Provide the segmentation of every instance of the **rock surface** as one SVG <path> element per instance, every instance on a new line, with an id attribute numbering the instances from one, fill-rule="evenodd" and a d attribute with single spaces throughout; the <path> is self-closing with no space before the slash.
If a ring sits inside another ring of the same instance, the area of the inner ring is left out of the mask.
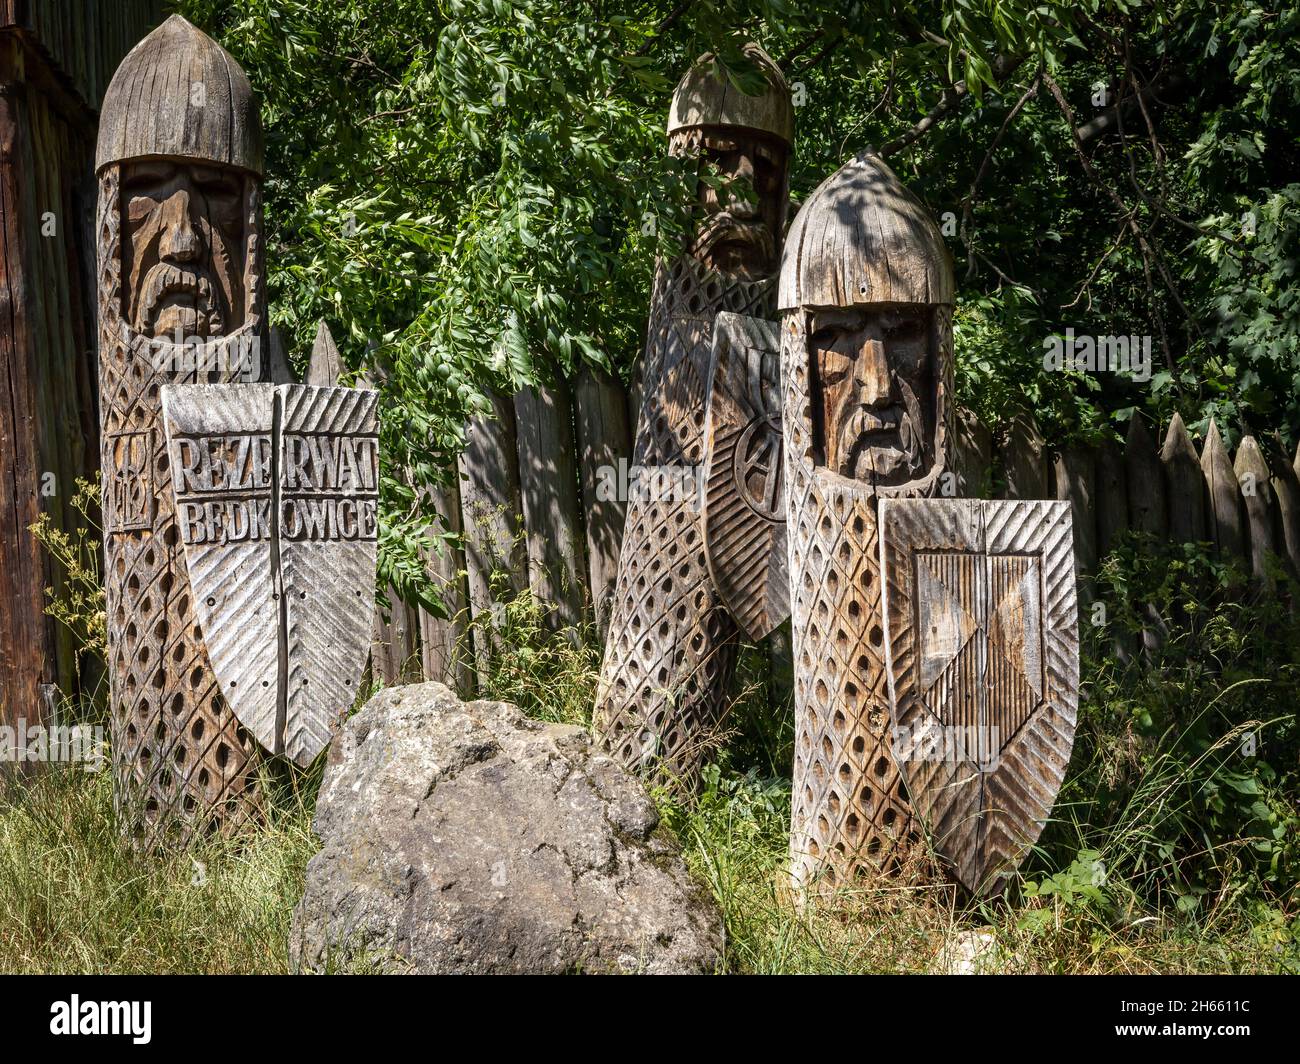
<path id="1" fill-rule="evenodd" d="M 593 750 L 584 728 L 535 722 L 507 703 L 462 702 L 441 683 L 387 688 L 346 723 L 330 749 L 314 825 L 323 847 L 308 865 L 304 897 L 294 913 L 292 944 L 294 965 L 306 970 L 354 966 L 360 961 L 373 967 L 429 973 L 710 972 L 719 966 L 723 934 L 719 913 L 705 890 L 690 877 L 679 849 L 641 785 L 612 760 Z"/>

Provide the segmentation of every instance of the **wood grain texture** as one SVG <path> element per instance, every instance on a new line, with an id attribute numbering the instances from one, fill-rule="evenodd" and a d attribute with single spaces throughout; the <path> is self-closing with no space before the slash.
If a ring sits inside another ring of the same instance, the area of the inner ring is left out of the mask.
<path id="1" fill-rule="evenodd" d="M 333 387 L 339 383 L 344 368 L 338 348 L 325 321 L 320 320 L 315 338 L 304 383 L 318 387 Z"/>
<path id="2" fill-rule="evenodd" d="M 39 685 L 53 685 L 73 700 L 91 696 L 103 674 L 97 662 L 82 654 L 72 631 L 44 614 L 47 586 L 59 600 L 67 598 L 66 574 L 40 547 L 27 528 L 43 512 L 55 527 L 69 532 L 85 522 L 72 505 L 77 476 L 94 479 L 99 460 L 96 376 L 94 187 L 90 177 L 95 131 L 92 117 L 107 79 L 122 56 L 157 17 L 158 2 L 101 5 L 82 0 L 58 3 L 0 3 L 0 723 L 40 723 L 44 701 L 36 696 Z"/>
<path id="3" fill-rule="evenodd" d="M 377 533 L 378 459 L 376 393 L 342 388 L 242 384 L 165 387 L 162 396 L 181 542 L 207 655 L 227 704 L 264 749 L 307 767 L 328 743 L 343 715 L 356 701 L 370 637 Z"/>
<path id="4" fill-rule="evenodd" d="M 866 303 L 952 304 L 953 294 L 952 261 L 941 234 L 923 204 L 899 180 L 883 160 L 868 151 L 846 164 L 813 192 L 806 201 L 828 204 L 828 209 L 801 210 L 790 227 L 786 243 L 801 250 L 799 254 L 784 256 L 779 282 L 778 307 L 783 310 L 799 306 L 845 307 Z"/>
<path id="5" fill-rule="evenodd" d="M 992 487 L 992 473 L 993 441 L 991 432 L 975 413 L 960 407 L 956 412 L 952 470 L 957 476 L 955 496 L 967 498 L 988 498 Z"/>
<path id="6" fill-rule="evenodd" d="M 1095 463 L 1097 492 L 1097 530 L 1099 559 L 1108 555 L 1120 536 L 1129 529 L 1127 480 L 1122 453 L 1116 443 L 1108 437 L 1098 446 Z"/>
<path id="7" fill-rule="evenodd" d="M 1098 561 L 1096 518 L 1096 473 L 1094 453 L 1090 450 L 1076 445 L 1066 448 L 1058 457 L 1055 463 L 1056 500 L 1070 504 L 1073 524 L 1073 539 L 1077 574 L 1094 572 Z"/>
<path id="8" fill-rule="evenodd" d="M 770 321 L 723 312 L 716 317 L 705 423 L 706 430 L 702 526 L 706 560 L 713 583 L 733 618 L 753 641 L 762 640 L 789 616 L 789 581 L 780 407 L 779 329 Z"/>
<path id="9" fill-rule="evenodd" d="M 758 95 L 748 95 L 716 71 L 711 53 L 701 57 L 682 80 L 673 96 L 667 127 L 668 134 L 691 127 L 729 127 L 755 130 L 776 136 L 788 145 L 793 143 L 794 115 L 789 87 L 777 66 L 758 45 L 751 42 L 744 47 L 745 56 L 757 66 L 769 82 L 770 89 Z"/>
<path id="10" fill-rule="evenodd" d="M 473 627 L 473 651 L 480 681 L 486 681 L 490 660 L 497 649 L 505 604 L 527 589 L 527 556 L 522 521 L 522 507 L 513 402 L 502 395 L 490 395 L 493 415 L 472 418 L 467 431 L 465 449 L 458 458 L 459 486 L 470 614 Z"/>
<path id="11" fill-rule="evenodd" d="M 1126 441 L 1125 456 L 1130 528 L 1163 538 L 1167 530 L 1167 524 L 1164 476 L 1152 438 L 1140 413 L 1135 412 L 1131 418 Z"/>
<path id="12" fill-rule="evenodd" d="M 1027 415 L 1021 414 L 1012 419 L 1001 445 L 1001 457 L 1006 480 L 1006 497 L 1016 499 L 1045 499 L 1051 495 L 1045 442 L 1034 419 Z"/>
<path id="13" fill-rule="evenodd" d="M 790 847 L 792 877 L 797 891 L 830 889 L 904 869 L 926 856 L 892 749 L 884 658 L 877 508 L 882 497 L 934 495 L 942 489 L 953 437 L 952 264 L 937 226 L 919 202 L 875 156 L 861 155 L 822 183 L 804 205 L 789 233 L 789 246 L 800 250 L 783 258 L 778 296 L 781 319 L 784 447 L 794 669 L 795 746 Z M 913 445 L 934 457 L 930 468 L 914 468 L 915 479 L 890 484 L 849 478 L 825 467 L 817 439 L 869 421 L 861 411 L 886 412 L 902 398 L 902 379 L 928 381 L 928 389 L 913 392 L 917 411 L 907 410 Z M 876 370 L 862 375 L 857 401 L 839 409 L 847 423 L 818 425 L 816 396 L 823 391 L 823 359 L 814 360 L 819 308 L 851 308 L 863 316 L 849 348 L 864 340 L 853 365 Z M 879 302 L 925 306 L 929 318 L 923 375 L 911 364 L 917 355 L 908 347 L 908 373 L 890 361 L 891 344 L 873 331 L 890 313 Z M 879 377 L 881 346 L 886 376 Z"/>
<path id="14" fill-rule="evenodd" d="M 627 470 L 632 460 L 632 433 L 629 427 L 627 397 L 620 383 L 604 371 L 587 366 L 579 374 L 575 387 L 575 406 L 581 477 L 588 579 L 595 620 L 602 636 L 607 631 L 617 577 L 618 563 L 626 515 L 626 501 L 618 490 L 622 472 Z"/>
<path id="15" fill-rule="evenodd" d="M 1205 513 L 1205 483 L 1196 449 L 1179 414 L 1174 413 L 1160 453 L 1168 510 L 1169 537 L 1176 542 L 1196 542 L 1205 540 L 1207 535 Z"/>
<path id="16" fill-rule="evenodd" d="M 107 162 L 98 167 L 99 196 L 96 220 L 101 436 L 111 733 L 117 806 L 122 827 L 143 847 L 184 841 L 210 829 L 233 831 L 261 813 L 257 745 L 226 704 L 207 657 L 177 529 L 170 459 L 161 422 L 160 388 L 172 383 L 227 383 L 242 377 L 240 346 L 260 344 L 263 324 L 263 292 L 261 186 L 250 166 L 242 173 L 243 205 L 242 264 L 244 321 L 225 323 L 227 331 L 213 340 L 218 372 L 201 371 L 168 341 L 147 339 L 129 325 L 123 287 L 129 261 L 172 241 L 135 249 L 123 216 L 121 169 L 135 161 L 127 150 L 151 155 L 182 140 L 180 155 L 213 167 L 261 156 L 254 121 L 237 122 L 234 111 L 216 105 L 175 113 L 176 93 L 166 78 L 219 62 L 229 86 L 248 82 L 228 67 L 226 54 L 173 21 L 167 35 L 153 35 L 120 66 L 103 104 L 110 121 L 100 129 Z M 159 109 L 143 108 L 132 94 L 138 85 L 160 103 Z M 210 143 L 218 154 L 203 160 L 193 153 Z M 184 215 L 176 211 L 162 220 L 173 227 Z M 219 89 L 208 101 L 222 101 Z"/>
<path id="17" fill-rule="evenodd" d="M 584 535 L 580 510 L 571 398 L 566 386 L 549 385 L 521 390 L 514 398 L 519 462 L 519 478 L 527 538 L 529 585 L 545 612 L 548 624 L 556 631 L 574 630 L 583 623 L 588 596 Z"/>
<path id="18" fill-rule="evenodd" d="M 283 732 L 278 717 L 282 687 L 278 674 L 281 637 L 279 557 L 274 544 L 275 477 L 274 441 L 275 387 L 269 383 L 240 386 L 168 385 L 161 390 L 163 427 L 167 440 L 179 539 L 205 650 L 224 700 L 244 728 L 269 752 L 283 753 Z"/>
<path id="19" fill-rule="evenodd" d="M 267 347 L 269 361 L 265 378 L 268 383 L 277 384 L 298 383 L 296 376 L 291 368 L 285 348 L 282 334 L 278 327 L 273 326 L 269 331 L 269 339 Z"/>
<path id="20" fill-rule="evenodd" d="M 174 369 L 178 362 L 159 353 L 156 343 L 132 333 L 122 319 L 118 170 L 111 166 L 101 174 L 98 218 L 100 318 L 101 465 L 103 482 L 111 726 L 116 802 L 123 827 L 141 847 L 181 842 L 213 827 L 232 832 L 259 815 L 261 799 L 257 778 L 258 754 L 255 740 L 240 725 L 225 700 L 209 664 L 178 537 L 169 457 L 161 422 L 160 388 L 167 384 L 196 382 L 197 373 Z M 255 196 L 249 203 L 250 226 L 260 227 L 260 202 Z M 250 327 L 228 339 L 237 343 Z"/>
<path id="21" fill-rule="evenodd" d="M 1234 473 L 1244 504 L 1248 537 L 1250 570 L 1256 583 L 1270 586 L 1273 582 L 1270 572 L 1270 557 L 1277 554 L 1277 546 L 1274 530 L 1274 500 L 1269 469 L 1256 439 L 1250 434 L 1240 440 L 1234 465 Z"/>
<path id="22" fill-rule="evenodd" d="M 1076 723 L 1079 663 L 1071 516 L 1069 503 L 960 500 L 885 500 L 881 506 L 885 647 L 896 754 L 916 813 L 963 885 L 981 897 L 999 892 L 1043 830 L 1068 766 Z"/>
<path id="23" fill-rule="evenodd" d="M 222 47 L 179 15 L 173 15 L 135 47 L 119 65 L 107 92 L 101 112 L 95 170 L 126 160 L 157 156 L 215 162 L 261 176 L 263 168 L 263 145 L 259 113 L 248 78 L 235 60 Z"/>
<path id="24" fill-rule="evenodd" d="M 96 109 L 112 74 L 127 51 L 162 19 L 162 0 L 65 0 L 3 0 L 0 4 L 0 29 L 20 29 L 27 34 L 49 64 L 89 108 Z"/>
<path id="25" fill-rule="evenodd" d="M 461 505 L 458 482 L 430 490 L 428 504 L 438 518 L 428 531 L 439 538 L 439 548 L 430 553 L 426 561 L 427 569 L 446 612 L 446 616 L 435 615 L 422 607 L 418 609 L 423 678 L 443 683 L 465 697 L 472 696 L 474 686 L 464 550 L 462 546 Z"/>
<path id="26" fill-rule="evenodd" d="M 1221 555 L 1227 558 L 1244 557 L 1245 535 L 1240 489 L 1232 465 L 1215 421 L 1211 420 L 1201 455 L 1201 467 L 1207 490 L 1207 525 L 1211 540 Z"/>
<path id="27" fill-rule="evenodd" d="M 338 724 L 357 699 L 372 629 L 378 529 L 378 393 L 369 390 L 288 385 L 277 388 L 279 435 L 279 560 L 282 573 L 284 656 L 281 666 L 285 689 L 282 730 L 284 754 L 302 767 L 309 764 L 330 740 Z"/>
<path id="28" fill-rule="evenodd" d="M 1279 542 L 1285 549 L 1293 576 L 1300 577 L 1300 474 L 1287 455 L 1275 453 L 1273 467 L 1276 471 L 1271 482 L 1277 502 L 1281 538 Z M 1300 464 L 1300 450 L 1296 460 Z"/>

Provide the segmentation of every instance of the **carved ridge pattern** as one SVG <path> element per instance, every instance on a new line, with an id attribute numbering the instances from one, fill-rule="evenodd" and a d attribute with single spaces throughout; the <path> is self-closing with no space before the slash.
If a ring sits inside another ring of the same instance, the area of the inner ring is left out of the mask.
<path id="1" fill-rule="evenodd" d="M 1007 683 L 1006 671 L 997 672 L 995 660 L 977 662 L 974 670 L 987 678 L 979 685 L 980 725 L 1009 724 L 1015 731 L 997 736 L 999 749 L 979 749 L 979 764 L 972 759 L 912 757 L 904 766 L 912 799 L 936 846 L 968 888 L 985 894 L 1000 888 L 997 873 L 1016 866 L 1037 839 L 1056 799 L 1070 758 L 1077 707 L 1078 645 L 1070 506 L 1059 502 L 943 500 L 921 507 L 892 502 L 885 518 L 889 649 L 894 711 L 900 729 L 914 732 L 925 717 L 935 723 L 949 723 L 953 707 L 930 704 L 919 680 L 916 656 L 917 595 L 915 557 L 933 550 L 960 550 L 984 563 L 985 579 L 972 584 L 973 602 L 989 635 L 982 652 L 989 660 L 1003 654 L 996 637 L 1000 569 L 1033 578 L 1032 596 L 1024 607 L 1031 610 L 1041 600 L 1041 674 L 1046 683 L 1029 714 L 1005 714 L 1025 691 Z M 986 700 L 995 695 L 999 704 L 985 707 Z"/>
<path id="2" fill-rule="evenodd" d="M 892 751 L 883 649 L 876 501 L 869 488 L 813 468 L 808 370 L 802 312 L 790 312 L 781 323 L 785 450 L 795 689 L 795 736 L 790 853 L 795 886 L 830 886 L 898 867 L 920 841 Z"/>
<path id="3" fill-rule="evenodd" d="M 721 723 L 736 656 L 738 631 L 710 579 L 704 553 L 699 501 L 690 492 L 668 499 L 646 498 L 644 492 L 629 503 L 594 720 L 595 733 L 605 749 L 629 768 L 647 768 L 656 763 L 660 775 L 693 787 L 709 738 Z M 704 271 L 684 255 L 669 265 L 661 264 L 656 275 L 644 367 L 644 388 L 634 453 L 635 466 L 699 470 L 704 460 L 704 412 L 714 319 L 720 310 L 770 318 L 773 282 L 736 282 Z"/>
<path id="4" fill-rule="evenodd" d="M 112 750 L 115 776 L 115 802 L 126 829 L 139 844 L 149 847 L 176 836 L 182 842 L 212 825 L 233 830 L 258 813 L 261 797 L 257 782 L 258 755 L 254 741 L 237 723 L 221 695 L 204 648 L 176 527 L 168 451 L 161 421 L 161 385 L 194 382 L 197 374 L 158 370 L 152 363 L 148 342 L 128 332 L 121 317 L 119 167 L 107 167 L 100 178 L 98 212 L 100 349 L 101 463 L 105 492 L 105 545 Z M 124 433 L 143 434 L 150 477 L 149 519 L 143 528 L 115 531 L 108 499 L 116 469 L 115 438 Z"/>

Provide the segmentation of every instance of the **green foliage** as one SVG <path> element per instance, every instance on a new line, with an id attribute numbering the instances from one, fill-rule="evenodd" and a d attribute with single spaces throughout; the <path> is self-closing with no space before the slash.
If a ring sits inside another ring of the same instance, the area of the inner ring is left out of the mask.
<path id="1" fill-rule="evenodd" d="M 101 569 L 101 532 L 97 518 L 100 508 L 100 490 L 98 484 L 79 477 L 76 481 L 76 491 L 70 503 L 81 517 L 75 529 L 68 533 L 57 527 L 49 513 L 43 512 L 29 530 L 44 548 L 63 575 L 62 592 L 57 594 L 54 588 L 46 588 L 47 605 L 45 611 L 71 631 L 80 650 L 104 661 L 107 653 L 106 613 L 105 609 L 106 595 Z"/>
<path id="2" fill-rule="evenodd" d="M 419 560 L 434 516 L 420 490 L 447 476 L 469 415 L 486 411 L 484 394 L 599 364 L 628 377 L 643 338 L 653 259 L 681 234 L 693 177 L 664 155 L 663 123 L 673 83 L 694 57 L 711 48 L 734 81 L 753 88 L 754 71 L 739 54 L 741 36 L 758 38 L 783 66 L 800 102 L 791 190 L 801 198 L 846 158 L 870 145 L 891 149 L 890 162 L 945 223 L 958 270 L 957 352 L 960 396 L 997 428 L 1018 411 L 1033 410 L 1051 442 L 1099 436 L 1136 406 L 1164 419 L 1177 408 L 1195 433 L 1214 414 L 1228 434 L 1277 429 L 1290 447 L 1300 436 L 1295 122 L 1300 104 L 1300 12 L 1205 0 L 1057 3 L 1005 0 L 927 3 L 736 0 L 623 5 L 497 0 L 177 0 L 179 10 L 217 36 L 244 65 L 261 97 L 268 137 L 267 222 L 271 313 L 301 360 L 321 316 L 333 326 L 348 364 L 382 379 L 384 398 L 381 572 L 410 599 L 431 597 Z M 1090 335 L 1151 335 L 1157 372 L 1146 386 L 1121 376 L 1056 374 L 1042 369 L 1043 341 L 1068 327 Z M 1074 128 L 1110 114 L 1110 128 L 1076 146 Z M 931 111 L 937 119 L 917 137 L 908 132 Z"/>
<path id="3" fill-rule="evenodd" d="M 1105 625 L 1089 625 L 1090 610 L 1083 611 L 1086 686 L 1070 774 L 1041 845 L 1049 868 L 1071 859 L 1099 870 L 1086 900 L 1116 913 L 1167 909 L 1191 921 L 1241 895 L 1292 913 L 1300 900 L 1300 729 L 1294 709 L 1300 696 L 1300 623 L 1289 607 L 1290 593 L 1243 598 L 1238 574 L 1193 545 L 1162 547 L 1147 537 L 1135 536 L 1107 559 L 1097 585 L 1097 601 L 1108 610 Z M 1053 881 L 1051 876 L 1031 888 L 1043 893 Z"/>

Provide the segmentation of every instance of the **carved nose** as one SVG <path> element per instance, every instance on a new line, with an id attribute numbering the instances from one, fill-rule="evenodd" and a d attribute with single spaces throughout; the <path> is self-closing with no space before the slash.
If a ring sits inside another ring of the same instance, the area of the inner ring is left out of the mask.
<path id="1" fill-rule="evenodd" d="M 860 399 L 864 406 L 877 406 L 886 404 L 892 397 L 892 382 L 883 342 L 879 339 L 868 339 L 864 344 L 857 362 L 857 382 Z"/>
<path id="2" fill-rule="evenodd" d="M 162 239 L 160 246 L 160 256 L 163 260 L 179 263 L 192 262 L 199 258 L 202 248 L 201 241 L 191 218 L 189 192 L 182 190 L 173 194 L 163 205 Z"/>
<path id="3" fill-rule="evenodd" d="M 754 217 L 757 213 L 757 206 L 752 200 L 754 181 L 754 164 L 748 155 L 742 155 L 731 177 L 731 183 L 728 193 L 731 212 L 738 217 Z M 740 185 L 745 185 L 744 193 L 741 190 Z"/>

